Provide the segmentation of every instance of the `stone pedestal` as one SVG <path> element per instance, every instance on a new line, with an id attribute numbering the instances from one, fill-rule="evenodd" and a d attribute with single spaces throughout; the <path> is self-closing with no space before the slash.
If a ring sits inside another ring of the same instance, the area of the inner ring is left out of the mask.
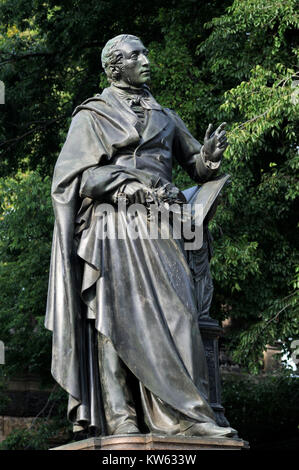
<path id="1" fill-rule="evenodd" d="M 145 450 L 164 450 L 173 451 L 182 450 L 186 451 L 209 450 L 241 450 L 249 448 L 248 443 L 240 439 L 222 439 L 176 436 L 158 436 L 149 434 L 145 435 L 139 435 L 130 436 L 126 435 L 99 437 L 91 438 L 61 446 L 50 449 L 53 450 L 93 450 L 110 451 Z"/>
<path id="2" fill-rule="evenodd" d="M 224 415 L 224 409 L 221 403 L 221 389 L 219 365 L 219 346 L 218 348 L 219 337 L 224 333 L 218 322 L 210 317 L 199 320 L 199 326 L 203 341 L 207 361 L 209 377 L 210 404 L 215 413 L 218 426 L 229 426 L 229 422 Z"/>

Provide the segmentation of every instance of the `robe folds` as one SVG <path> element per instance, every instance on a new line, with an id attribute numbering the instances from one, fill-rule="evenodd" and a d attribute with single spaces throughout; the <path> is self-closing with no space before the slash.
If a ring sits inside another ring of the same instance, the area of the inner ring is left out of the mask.
<path id="1" fill-rule="evenodd" d="M 199 422 L 214 422 L 215 417 L 208 403 L 207 369 L 203 347 L 197 323 L 197 314 L 193 281 L 181 240 L 170 239 L 103 239 L 100 233 L 104 230 L 101 203 L 112 202 L 114 193 L 123 185 L 135 181 L 140 182 L 150 188 L 156 188 L 171 182 L 172 161 L 174 157 L 198 184 L 213 179 L 220 164 L 205 161 L 198 141 L 194 139 L 178 116 L 170 110 L 161 108 L 149 93 L 146 124 L 141 134 L 136 130 L 137 116 L 111 86 L 76 108 L 66 140 L 55 166 L 52 187 L 52 198 L 55 217 L 45 326 L 53 332 L 52 375 L 69 395 L 68 417 L 72 422 L 83 426 L 92 426 L 104 433 L 104 425 L 97 354 L 98 332 L 110 339 L 119 356 L 140 382 L 159 399 L 191 420 Z M 108 219 L 108 225 L 118 223 L 125 228 L 130 221 L 127 214 L 116 211 L 113 217 Z M 137 218 L 140 230 L 146 226 L 146 218 L 142 214 Z"/>

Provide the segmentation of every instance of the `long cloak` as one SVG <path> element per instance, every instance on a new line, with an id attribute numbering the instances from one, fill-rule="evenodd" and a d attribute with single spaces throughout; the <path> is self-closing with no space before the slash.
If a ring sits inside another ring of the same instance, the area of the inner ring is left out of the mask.
<path id="1" fill-rule="evenodd" d="M 96 298 L 97 306 L 96 329 L 111 339 L 119 355 L 138 379 L 152 392 L 163 401 L 189 418 L 196 421 L 214 421 L 215 417 L 207 402 L 207 374 L 203 348 L 197 325 L 192 278 L 179 243 L 173 240 L 158 240 L 156 245 L 149 241 L 149 246 L 138 247 L 139 240 L 132 246 L 117 244 L 113 246 L 106 243 L 102 250 L 91 243 L 96 241 L 95 233 L 99 228 L 99 217 L 94 224 L 95 230 L 90 229 L 95 219 L 96 205 L 91 197 L 82 197 L 82 175 L 90 168 L 101 168 L 103 177 L 101 191 L 103 195 L 113 192 L 116 181 L 140 180 L 149 185 L 157 184 L 145 171 L 142 177 L 133 171 L 122 172 L 108 164 L 120 148 L 137 146 L 140 138 L 132 122 L 128 122 L 128 114 L 124 115 L 99 96 L 91 102 L 86 102 L 74 116 L 67 138 L 56 165 L 53 179 L 52 196 L 55 217 L 46 320 L 46 327 L 53 332 L 52 374 L 55 379 L 69 394 L 68 416 L 73 422 L 85 424 L 104 430 L 100 401 L 100 381 L 96 353 L 95 330 L 88 319 L 87 310 L 91 311 Z M 107 296 L 107 285 L 101 288 L 103 274 L 110 266 L 110 277 L 118 271 L 111 267 L 111 257 L 115 254 L 120 256 L 120 262 L 131 261 L 125 270 L 129 277 L 115 279 L 116 294 L 122 293 L 116 309 L 114 298 Z M 133 295 L 141 280 L 146 296 L 143 308 L 139 305 L 131 309 L 126 308 L 126 289 Z M 149 265 L 155 272 L 145 271 L 145 260 L 141 261 L 141 255 L 152 257 Z M 183 286 L 178 285 L 173 273 L 173 267 L 180 270 L 177 280 L 183 280 Z M 152 303 L 151 296 L 156 290 L 158 294 Z M 172 314 L 181 311 L 182 317 Z M 154 315 L 147 317 L 147 309 Z M 89 273 L 85 277 L 85 267 Z"/>

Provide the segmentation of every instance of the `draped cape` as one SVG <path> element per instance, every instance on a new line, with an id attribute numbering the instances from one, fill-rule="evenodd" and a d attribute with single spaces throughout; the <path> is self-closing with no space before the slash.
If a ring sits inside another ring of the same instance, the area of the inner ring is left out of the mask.
<path id="1" fill-rule="evenodd" d="M 92 256 L 98 251 L 84 248 L 84 239 L 95 213 L 95 201 L 84 194 L 84 175 L 88 170 L 101 168 L 97 199 L 111 194 L 119 184 L 131 181 L 139 181 L 151 187 L 160 183 L 156 175 L 132 168 L 122 168 L 118 165 L 109 164 L 120 149 L 137 147 L 140 137 L 135 127 L 136 121 L 133 114 L 116 107 L 108 88 L 103 94 L 88 100 L 75 110 L 66 141 L 55 166 L 52 187 L 52 198 L 55 217 L 50 270 L 47 307 L 45 325 L 53 334 L 52 363 L 52 376 L 69 395 L 68 415 L 71 421 L 103 429 L 98 366 L 96 355 L 96 331 L 86 317 L 86 308 L 93 309 L 88 294 L 88 289 L 96 284 L 101 277 L 101 259 L 94 263 Z M 128 331 L 124 331 L 122 322 L 112 322 L 113 314 L 105 316 L 105 321 L 101 321 L 95 317 L 98 330 L 112 339 L 117 352 L 140 381 L 161 399 L 193 420 L 214 421 L 214 415 L 207 402 L 207 375 L 203 348 L 197 326 L 193 302 L 192 279 L 178 242 L 172 240 L 160 246 L 148 245 L 153 258 L 156 252 L 160 253 L 162 261 L 154 260 L 161 269 L 165 269 L 168 277 L 172 300 L 167 306 L 173 310 L 178 305 L 178 316 L 171 318 L 171 310 L 153 318 L 153 323 L 148 323 L 145 313 L 141 320 L 131 315 L 126 319 Z M 171 265 L 167 266 L 166 259 L 173 259 L 174 268 L 181 269 L 186 288 L 184 293 L 178 295 L 179 287 L 175 285 Z M 159 133 L 159 121 L 170 119 L 162 108 L 156 108 L 157 122 L 155 133 Z M 84 289 L 84 263 L 92 272 L 88 279 L 93 281 Z M 162 357 L 158 361 L 151 355 L 159 345 Z M 192 357 L 195 353 L 202 357 L 195 368 L 196 358 Z M 163 376 L 167 373 L 170 386 L 165 385 Z M 185 340 L 193 342 L 189 349 L 184 347 Z M 163 322 L 167 324 L 167 335 L 163 330 Z M 158 303 L 164 303 L 161 292 L 161 297 L 156 299 Z M 174 341 L 174 329 L 180 341 Z M 157 292 L 161 288 L 157 282 Z M 134 265 L 131 272 L 134 278 Z M 137 322 L 132 326 L 131 321 Z"/>

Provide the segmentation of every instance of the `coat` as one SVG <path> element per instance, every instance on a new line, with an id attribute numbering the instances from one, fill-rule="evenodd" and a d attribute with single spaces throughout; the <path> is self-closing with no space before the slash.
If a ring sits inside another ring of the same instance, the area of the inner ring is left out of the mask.
<path id="1" fill-rule="evenodd" d="M 103 429 L 100 394 L 95 346 L 95 330 L 87 320 L 86 307 L 91 311 L 95 297 L 90 299 L 89 294 L 97 289 L 105 268 L 102 264 L 101 253 L 98 249 L 91 249 L 96 240 L 91 229 L 96 204 L 110 197 L 120 184 L 136 180 L 153 186 L 171 182 L 172 165 L 174 157 L 194 180 L 200 184 L 214 177 L 219 165 L 204 161 L 201 151 L 201 145 L 190 133 L 182 121 L 173 111 L 162 108 L 148 92 L 148 120 L 141 136 L 136 129 L 137 116 L 119 97 L 112 86 L 76 108 L 66 140 L 55 166 L 52 187 L 52 198 L 55 217 L 45 325 L 53 334 L 52 366 L 51 370 L 54 378 L 69 395 L 68 416 L 75 423 L 83 423 Z M 193 364 L 185 365 L 190 359 L 182 360 L 184 352 L 183 344 L 185 332 L 181 328 L 177 348 L 183 350 L 176 356 L 167 344 L 161 354 L 165 355 L 164 369 L 168 367 L 178 388 L 163 386 L 163 376 L 157 364 L 144 353 L 139 366 L 132 363 L 132 359 L 141 355 L 138 347 L 132 349 L 132 344 L 137 336 L 132 336 L 130 343 L 122 337 L 123 326 L 112 322 L 113 314 L 103 319 L 96 318 L 96 330 L 111 338 L 119 354 L 139 380 L 162 399 L 191 418 L 196 419 L 204 415 L 206 420 L 214 420 L 214 415 L 207 402 L 207 374 L 203 349 L 198 332 L 193 333 L 196 324 L 195 317 L 190 321 L 190 315 L 186 313 L 186 321 L 202 359 L 197 372 L 191 371 Z M 165 247 L 165 259 L 179 259 L 186 287 L 186 296 L 181 303 L 187 302 L 192 311 L 192 278 L 177 244 Z M 151 342 L 156 333 L 144 331 L 152 326 L 140 321 L 136 335 L 145 335 L 144 352 L 161 343 L 158 338 L 153 346 Z M 87 276 L 87 286 L 84 280 L 84 266 L 92 271 Z M 176 379 L 179 369 L 183 378 L 181 383 Z M 185 406 L 187 392 L 189 402 Z M 131 325 L 128 317 L 126 325 Z M 159 290 L 159 281 L 155 287 Z M 155 254 L 157 247 L 152 247 Z"/>

